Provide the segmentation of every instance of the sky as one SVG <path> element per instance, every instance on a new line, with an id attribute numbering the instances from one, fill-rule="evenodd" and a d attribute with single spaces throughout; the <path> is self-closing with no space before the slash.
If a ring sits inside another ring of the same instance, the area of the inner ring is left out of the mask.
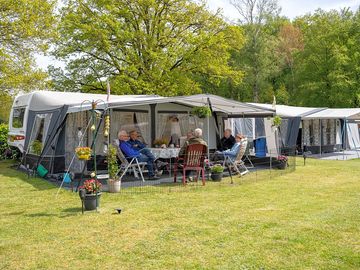
<path id="1" fill-rule="evenodd" d="M 324 10 L 328 11 L 332 9 L 338 10 L 345 7 L 349 7 L 354 11 L 359 8 L 360 0 L 278 0 L 278 3 L 281 8 L 281 15 L 285 16 L 291 19 L 293 19 L 298 16 L 304 15 L 307 13 L 311 13 L 320 8 Z M 209 9 L 214 11 L 221 7 L 223 14 L 229 21 L 234 22 L 238 20 L 239 16 L 235 8 L 231 5 L 229 0 L 207 0 Z M 57 67 L 64 67 L 64 64 L 60 62 L 49 56 L 36 55 L 36 59 L 37 65 L 42 69 L 46 70 L 48 65 L 53 65 Z"/>
<path id="2" fill-rule="evenodd" d="M 281 8 L 281 14 L 291 19 L 293 19 L 298 16 L 303 15 L 314 12 L 316 9 L 320 8 L 327 11 L 334 9 L 338 10 L 344 7 L 349 7 L 353 10 L 356 10 L 359 6 L 360 0 L 278 0 L 278 3 Z M 209 8 L 212 10 L 215 10 L 220 7 L 223 11 L 223 15 L 231 21 L 235 21 L 239 18 L 238 13 L 235 8 L 231 5 L 229 0 L 207 0 Z"/>

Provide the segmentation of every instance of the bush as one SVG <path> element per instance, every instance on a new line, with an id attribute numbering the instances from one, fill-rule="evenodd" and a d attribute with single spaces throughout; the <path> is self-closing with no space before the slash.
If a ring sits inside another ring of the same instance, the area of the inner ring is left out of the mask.
<path id="1" fill-rule="evenodd" d="M 8 125 L 4 123 L 3 123 L 1 124 L 0 125 L 0 159 L 11 158 L 12 158 L 14 154 L 12 152 L 7 142 L 8 136 Z"/>

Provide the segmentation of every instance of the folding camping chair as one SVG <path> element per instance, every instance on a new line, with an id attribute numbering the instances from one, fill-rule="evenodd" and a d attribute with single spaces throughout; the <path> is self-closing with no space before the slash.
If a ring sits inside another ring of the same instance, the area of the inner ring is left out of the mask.
<path id="1" fill-rule="evenodd" d="M 144 168 L 147 163 L 145 162 L 139 162 L 137 158 L 136 157 L 132 158 L 126 158 L 125 156 L 120 149 L 119 144 L 119 140 L 115 139 L 113 142 L 114 147 L 117 149 L 117 155 L 121 163 L 120 168 L 118 174 L 123 170 L 122 175 L 121 173 L 120 179 L 122 179 L 122 178 L 129 169 L 131 169 L 134 173 L 135 178 L 138 178 L 138 172 L 140 173 L 142 181 L 145 182 L 143 174 Z"/>
<path id="2" fill-rule="evenodd" d="M 184 158 L 178 157 L 174 165 L 174 182 L 176 182 L 177 178 L 177 172 L 179 168 L 182 169 L 183 176 L 182 177 L 182 181 L 184 185 L 186 184 L 186 180 L 185 179 L 186 175 L 186 171 L 195 171 L 197 172 L 196 181 L 198 177 L 201 172 L 202 180 L 202 184 L 205 185 L 205 173 L 204 164 L 205 156 L 207 152 L 207 146 L 202 144 L 192 144 L 187 146 L 186 151 Z"/>
<path id="3" fill-rule="evenodd" d="M 247 141 L 247 145 L 244 155 L 244 160 L 243 158 L 244 163 L 247 159 L 247 162 L 251 165 L 248 165 L 248 168 L 254 168 L 254 164 L 252 162 L 250 158 L 250 148 L 253 148 L 253 144 L 252 142 L 250 143 L 248 142 L 247 138 L 243 139 Z"/>
<path id="4" fill-rule="evenodd" d="M 226 156 L 224 157 L 223 166 L 229 167 L 228 168 L 230 172 L 231 168 L 234 168 L 237 173 L 241 176 L 247 174 L 249 171 L 244 162 L 242 159 L 244 157 L 246 149 L 247 149 L 248 142 L 247 139 L 243 139 L 241 143 L 239 151 L 234 161 L 228 156 Z M 243 169 L 242 173 L 241 170 L 241 169 Z"/>

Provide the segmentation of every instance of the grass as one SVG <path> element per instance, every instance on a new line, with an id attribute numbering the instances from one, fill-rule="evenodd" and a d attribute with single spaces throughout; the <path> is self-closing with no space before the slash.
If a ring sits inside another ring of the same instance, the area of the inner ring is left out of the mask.
<path id="1" fill-rule="evenodd" d="M 88 212 L 82 215 L 78 195 L 64 190 L 55 198 L 56 188 L 42 179 L 28 179 L 26 175 L 8 168 L 11 164 L 6 162 L 0 163 L 0 269 L 360 269 L 360 160 L 346 161 L 322 161 L 308 159 L 305 168 L 299 159 L 296 172 L 270 179 L 254 181 L 246 175 L 241 185 L 209 185 L 186 192 L 131 194 L 102 194 L 100 213 Z M 120 215 L 114 214 L 117 207 L 124 208 Z"/>

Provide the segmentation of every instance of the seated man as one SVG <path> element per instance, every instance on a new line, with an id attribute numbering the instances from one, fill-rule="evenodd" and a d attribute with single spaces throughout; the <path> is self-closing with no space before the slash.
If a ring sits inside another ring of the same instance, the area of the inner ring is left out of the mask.
<path id="1" fill-rule="evenodd" d="M 200 128 L 196 128 L 198 129 L 195 129 L 193 134 L 191 133 L 192 136 L 191 137 L 189 132 L 188 135 L 188 139 L 181 148 L 179 152 L 179 157 L 182 158 L 186 155 L 186 150 L 188 145 L 195 144 L 202 144 L 206 146 L 207 146 L 207 143 L 201 138 L 202 136 L 202 131 Z M 186 171 L 186 177 L 188 177 L 188 181 L 192 181 L 192 177 L 190 177 L 191 171 Z"/>
<path id="2" fill-rule="evenodd" d="M 137 150 L 142 154 L 143 154 L 153 160 L 155 160 L 155 158 L 153 154 L 150 150 L 150 149 L 146 147 L 146 144 L 142 143 L 138 138 L 138 132 L 135 130 L 133 130 L 129 132 L 130 138 L 128 141 L 130 145 L 134 148 L 133 149 Z"/>
<path id="3" fill-rule="evenodd" d="M 134 148 L 133 147 L 129 142 L 129 137 L 126 131 L 125 130 L 121 130 L 118 134 L 119 142 L 119 146 L 125 157 L 130 158 L 137 158 L 139 162 L 147 162 L 147 165 L 149 173 L 149 177 L 152 179 L 158 179 L 158 178 L 154 173 L 154 168 L 153 164 L 155 160 L 151 158 L 142 153 L 138 150 Z"/>
<path id="4" fill-rule="evenodd" d="M 183 157 L 186 153 L 187 146 L 193 144 L 202 144 L 206 146 L 207 146 L 206 140 L 205 142 L 201 137 L 202 137 L 202 130 L 199 128 L 198 128 L 194 130 L 194 133 L 192 137 L 189 136 L 189 138 L 184 144 L 181 148 L 179 152 L 179 157 Z"/>
<path id="5" fill-rule="evenodd" d="M 232 133 L 231 129 L 225 129 L 224 134 L 224 136 L 221 140 L 220 146 L 219 150 L 222 151 L 227 150 L 232 148 L 235 143 L 235 139 L 233 135 L 230 133 Z"/>
<path id="6" fill-rule="evenodd" d="M 232 147 L 231 149 L 228 149 L 224 151 L 216 151 L 215 154 L 214 160 L 224 160 L 226 156 L 230 158 L 230 159 L 234 161 L 236 158 L 240 149 L 241 143 L 245 140 L 245 136 L 241 135 L 242 134 L 237 134 L 235 138 L 235 143 Z"/>

